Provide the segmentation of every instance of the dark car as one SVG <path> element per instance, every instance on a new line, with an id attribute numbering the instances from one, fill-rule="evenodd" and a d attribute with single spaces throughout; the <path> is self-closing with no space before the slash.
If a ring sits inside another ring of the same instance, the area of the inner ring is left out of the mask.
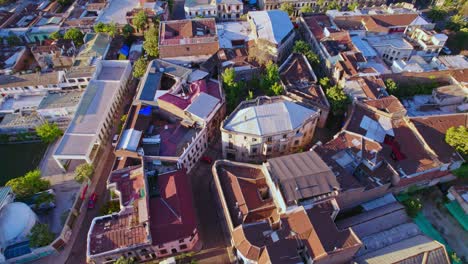
<path id="1" fill-rule="evenodd" d="M 88 208 L 91 209 L 95 208 L 97 199 L 97 194 L 95 193 L 93 193 L 90 197 L 88 201 Z"/>

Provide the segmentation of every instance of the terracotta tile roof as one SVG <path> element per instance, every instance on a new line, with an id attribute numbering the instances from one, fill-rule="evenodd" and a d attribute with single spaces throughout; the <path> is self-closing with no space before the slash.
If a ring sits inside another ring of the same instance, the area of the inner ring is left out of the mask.
<path id="1" fill-rule="evenodd" d="M 457 81 L 463 84 L 464 84 L 468 83 L 468 69 L 462 69 L 464 70 L 460 70 L 452 71 L 451 76 Z"/>
<path id="2" fill-rule="evenodd" d="M 268 187 L 265 176 L 262 172 L 260 168 L 242 166 L 226 165 L 217 167 L 218 175 L 231 218 L 234 226 L 237 226 L 244 223 L 250 223 L 267 219 L 277 219 L 276 205 L 275 204 L 272 197 L 268 197 Z M 267 196 L 262 197 L 262 193 Z"/>
<path id="3" fill-rule="evenodd" d="M 191 190 L 189 186 L 188 180 L 185 169 L 166 173 L 158 175 L 158 185 L 160 189 L 160 193 L 159 197 L 153 197 L 149 199 L 150 219 L 150 228 L 153 245 L 157 245 L 186 238 L 197 232 L 197 225 Z"/>
<path id="4" fill-rule="evenodd" d="M 384 81 L 381 78 L 377 77 L 360 77 L 356 79 L 360 85 L 366 96 L 370 99 L 378 99 L 382 97 L 385 93 L 384 89 L 386 88 Z"/>
<path id="5" fill-rule="evenodd" d="M 406 110 L 405 108 L 401 103 L 395 96 L 391 95 L 386 97 L 374 100 L 367 100 L 363 103 L 369 106 L 377 109 L 377 110 L 392 114 L 393 113 L 405 112 L 406 114 Z"/>
<path id="6" fill-rule="evenodd" d="M 324 28 L 332 26 L 332 24 L 329 17 L 323 14 L 318 14 L 316 15 L 315 15 L 304 17 L 304 20 L 310 30 L 317 40 L 320 40 L 325 37 L 324 32 Z"/>
<path id="7" fill-rule="evenodd" d="M 371 135 L 375 137 L 385 136 L 382 140 L 383 146 L 384 157 L 387 162 L 401 174 L 409 175 L 437 167 L 440 165 L 439 161 L 426 149 L 420 139 L 415 133 L 403 116 L 395 117 L 389 115 L 402 110 L 402 106 L 396 98 L 386 97 L 387 98 L 376 100 L 371 100 L 363 102 L 357 102 L 353 105 L 353 109 L 343 129 L 362 135 Z M 381 129 L 376 128 L 375 131 L 372 127 L 375 122 Z M 370 122 L 368 130 L 362 127 Z M 381 130 L 383 134 L 379 136 L 378 135 Z M 404 173 L 400 171 L 400 167 Z"/>
<path id="8" fill-rule="evenodd" d="M 461 126 L 468 127 L 468 114 L 464 113 L 448 115 L 429 116 L 425 117 L 415 117 L 409 118 L 429 146 L 434 150 L 440 160 L 445 163 L 449 163 L 455 160 L 461 160 L 461 158 L 452 147 L 445 142 L 445 135 L 447 130 L 451 127 L 456 127 Z"/>

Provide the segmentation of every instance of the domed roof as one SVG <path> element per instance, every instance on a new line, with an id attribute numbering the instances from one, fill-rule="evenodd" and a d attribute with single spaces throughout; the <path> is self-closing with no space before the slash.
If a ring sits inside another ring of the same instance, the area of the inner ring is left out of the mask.
<path id="1" fill-rule="evenodd" d="M 13 202 L 3 207 L 0 212 L 0 246 L 6 246 L 11 243 L 24 239 L 30 232 L 32 228 L 35 224 L 37 219 L 36 215 L 26 204 L 18 202 Z"/>

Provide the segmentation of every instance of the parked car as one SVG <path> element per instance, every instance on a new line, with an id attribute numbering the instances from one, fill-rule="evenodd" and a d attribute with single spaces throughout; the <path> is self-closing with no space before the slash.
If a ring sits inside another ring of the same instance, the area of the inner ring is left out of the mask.
<path id="1" fill-rule="evenodd" d="M 97 199 L 97 194 L 94 192 L 90 197 L 88 200 L 88 208 L 91 209 L 95 208 Z"/>
<path id="2" fill-rule="evenodd" d="M 442 49 L 443 53 L 447 54 L 448 55 L 452 54 L 452 52 L 448 47 L 444 46 Z"/>
<path id="3" fill-rule="evenodd" d="M 117 134 L 115 134 L 112 140 L 112 146 L 115 147 L 116 147 L 119 137 L 119 135 Z"/>
<path id="4" fill-rule="evenodd" d="M 208 156 L 202 156 L 201 160 L 206 163 L 208 164 L 212 164 L 213 161 L 212 158 L 211 158 Z"/>

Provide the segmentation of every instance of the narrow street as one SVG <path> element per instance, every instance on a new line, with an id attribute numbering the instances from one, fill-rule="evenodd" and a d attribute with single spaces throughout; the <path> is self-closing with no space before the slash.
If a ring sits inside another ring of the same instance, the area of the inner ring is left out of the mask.
<path id="1" fill-rule="evenodd" d="M 197 253 L 194 257 L 198 262 L 203 264 L 230 263 L 226 248 L 227 244 L 220 221 L 218 209 L 214 195 L 216 195 L 211 188 L 215 188 L 213 184 L 213 176 L 211 170 L 212 164 L 207 164 L 206 162 L 200 161 L 196 167 L 192 171 L 189 175 L 191 184 L 194 201 L 194 205 L 198 216 L 198 224 L 200 236 L 203 243 L 203 250 Z M 214 148 L 210 147 L 203 156 L 209 156 L 213 161 L 221 158 L 221 151 L 219 142 L 218 141 Z"/>

